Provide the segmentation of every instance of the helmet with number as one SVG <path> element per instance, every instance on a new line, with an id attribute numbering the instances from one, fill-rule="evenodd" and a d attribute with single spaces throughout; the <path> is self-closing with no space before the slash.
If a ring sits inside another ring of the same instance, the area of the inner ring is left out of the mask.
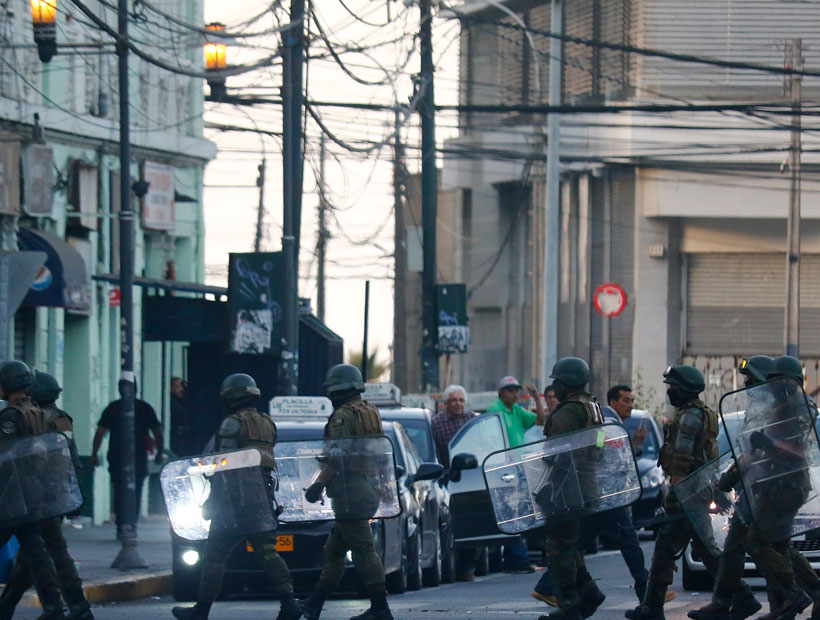
<path id="1" fill-rule="evenodd" d="M 775 359 L 765 355 L 756 355 L 749 358 L 743 358 L 738 367 L 738 372 L 743 375 L 751 378 L 756 382 L 760 383 L 765 381 Z"/>
<path id="2" fill-rule="evenodd" d="M 557 361 L 553 367 L 550 378 L 554 379 L 569 387 L 582 387 L 591 381 L 591 376 L 590 370 L 586 361 L 577 357 L 565 357 Z"/>
<path id="3" fill-rule="evenodd" d="M 254 380 L 250 375 L 242 373 L 236 373 L 230 375 L 223 380 L 219 394 L 220 399 L 224 401 L 231 401 L 253 397 L 258 397 L 261 393 Z"/>
<path id="4" fill-rule="evenodd" d="M 33 376 L 31 370 L 24 362 L 17 360 L 12 360 L 0 363 L 0 385 L 7 394 L 14 391 L 25 390 L 31 386 L 33 380 Z"/>
<path id="5" fill-rule="evenodd" d="M 49 403 L 57 399 L 62 390 L 57 380 L 53 375 L 34 369 L 34 379 L 29 391 L 31 398 L 37 403 Z"/>
<path id="6" fill-rule="evenodd" d="M 766 379 L 772 379 L 784 376 L 792 378 L 802 383 L 804 381 L 802 365 L 798 359 L 792 356 L 784 355 L 774 359 Z"/>
<path id="7" fill-rule="evenodd" d="M 705 389 L 705 381 L 701 372 L 693 366 L 689 365 L 674 365 L 668 367 L 664 374 L 664 383 L 679 387 L 683 392 L 699 394 Z"/>
<path id="8" fill-rule="evenodd" d="M 325 389 L 327 393 L 353 391 L 364 392 L 365 386 L 361 372 L 357 367 L 350 364 L 339 364 L 332 367 L 328 370 L 324 384 Z"/>

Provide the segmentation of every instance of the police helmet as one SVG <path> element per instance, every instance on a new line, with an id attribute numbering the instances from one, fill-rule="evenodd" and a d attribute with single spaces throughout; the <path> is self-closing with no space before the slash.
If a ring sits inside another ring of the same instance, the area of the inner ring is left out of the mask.
<path id="1" fill-rule="evenodd" d="M 683 392 L 699 394 L 705 389 L 705 381 L 701 372 L 693 366 L 689 365 L 674 365 L 668 367 L 664 374 L 664 383 L 679 387 Z"/>
<path id="2" fill-rule="evenodd" d="M 327 393 L 347 391 L 353 391 L 364 392 L 365 386 L 361 372 L 357 367 L 350 364 L 339 364 L 332 367 L 328 370 L 324 384 Z"/>
<path id="3" fill-rule="evenodd" d="M 219 394 L 220 399 L 227 401 L 237 400 L 251 396 L 258 397 L 261 393 L 256 384 L 254 379 L 249 375 L 244 373 L 234 373 L 225 378 L 222 383 Z"/>
<path id="4" fill-rule="evenodd" d="M 0 363 L 0 385 L 6 393 L 22 390 L 26 390 L 33 383 L 33 376 L 31 370 L 24 362 L 17 360 L 13 360 Z"/>
<path id="5" fill-rule="evenodd" d="M 758 382 L 763 382 L 765 381 L 775 359 L 765 355 L 756 355 L 749 358 L 743 358 L 739 364 L 738 371 L 742 375 L 751 377 Z"/>
<path id="6" fill-rule="evenodd" d="M 33 382 L 29 390 L 30 395 L 33 400 L 38 403 L 46 403 L 54 401 L 58 398 L 62 390 L 56 378 L 51 374 L 34 369 L 33 372 Z"/>
<path id="7" fill-rule="evenodd" d="M 804 381 L 802 365 L 798 359 L 792 356 L 784 355 L 774 359 L 766 379 L 773 379 L 779 377 L 786 376 L 794 379 L 802 383 Z"/>
<path id="8" fill-rule="evenodd" d="M 590 370 L 586 361 L 577 357 L 564 357 L 557 361 L 553 367 L 550 378 L 560 381 L 564 385 L 568 387 L 582 387 L 590 382 L 591 376 Z"/>

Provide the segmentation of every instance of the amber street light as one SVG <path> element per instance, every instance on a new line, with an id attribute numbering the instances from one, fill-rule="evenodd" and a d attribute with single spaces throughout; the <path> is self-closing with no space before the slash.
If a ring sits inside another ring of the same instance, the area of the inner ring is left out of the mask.
<path id="1" fill-rule="evenodd" d="M 57 0 L 30 0 L 34 35 L 34 40 L 37 45 L 39 58 L 44 63 L 48 63 L 57 52 L 56 31 L 56 26 Z"/>
<path id="2" fill-rule="evenodd" d="M 219 42 L 221 39 L 215 37 L 216 42 L 208 41 L 204 46 L 206 72 L 213 75 L 207 79 L 211 92 L 211 97 L 218 100 L 225 98 L 226 94 L 225 78 L 218 73 L 226 68 L 226 44 Z M 210 23 L 205 26 L 206 31 L 219 32 L 223 32 L 225 28 L 224 24 L 220 23 Z"/>

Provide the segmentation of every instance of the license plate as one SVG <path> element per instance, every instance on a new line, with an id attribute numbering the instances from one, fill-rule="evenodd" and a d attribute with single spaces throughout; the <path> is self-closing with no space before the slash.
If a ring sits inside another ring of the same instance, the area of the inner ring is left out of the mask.
<path id="1" fill-rule="evenodd" d="M 292 552 L 294 549 L 293 535 L 278 535 L 276 541 L 276 548 L 277 552 Z M 254 548 L 250 542 L 246 541 L 246 551 L 253 554 Z"/>
<path id="2" fill-rule="evenodd" d="M 277 552 L 292 552 L 294 549 L 294 545 L 293 536 L 289 535 L 277 535 L 276 548 Z"/>

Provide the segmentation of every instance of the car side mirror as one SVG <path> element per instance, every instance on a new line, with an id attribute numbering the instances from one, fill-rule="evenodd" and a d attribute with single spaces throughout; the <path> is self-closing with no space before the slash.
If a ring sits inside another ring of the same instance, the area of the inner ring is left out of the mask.
<path id="1" fill-rule="evenodd" d="M 416 473 L 413 477 L 413 481 L 428 480 L 432 480 L 440 478 L 444 471 L 444 467 L 438 463 L 426 462 L 420 465 Z"/>
<path id="2" fill-rule="evenodd" d="M 451 469 L 455 471 L 469 470 L 478 468 L 478 463 L 476 458 L 473 454 L 461 453 L 454 456 L 451 462 Z"/>
<path id="3" fill-rule="evenodd" d="M 395 470 L 396 479 L 400 479 L 405 473 L 405 471 L 406 471 L 404 467 L 400 465 L 396 465 Z"/>

